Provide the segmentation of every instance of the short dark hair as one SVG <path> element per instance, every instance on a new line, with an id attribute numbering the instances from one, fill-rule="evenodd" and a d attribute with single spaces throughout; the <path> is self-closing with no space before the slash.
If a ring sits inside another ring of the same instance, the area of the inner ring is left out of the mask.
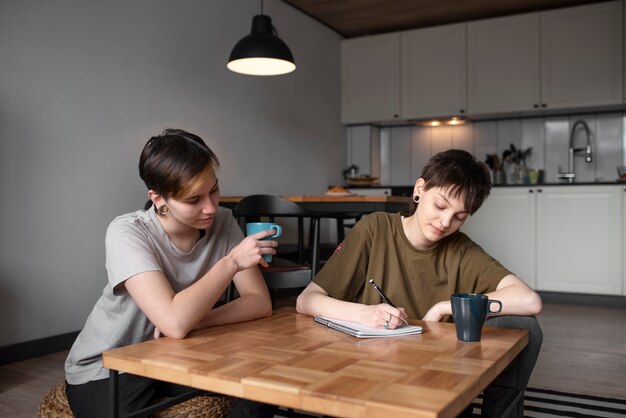
<path id="1" fill-rule="evenodd" d="M 139 174 L 149 190 L 153 190 L 165 198 L 179 198 L 189 189 L 188 185 L 192 182 L 196 176 L 209 168 L 219 168 L 219 161 L 217 157 L 199 136 L 179 129 L 165 129 L 161 135 L 151 137 L 145 145 L 140 155 L 139 168 Z"/>
<path id="2" fill-rule="evenodd" d="M 467 211 L 471 214 L 476 212 L 490 193 L 492 183 L 490 174 L 486 165 L 475 158 L 472 154 L 463 150 L 452 149 L 435 154 L 424 168 L 421 177 L 425 182 L 424 189 L 427 190 L 434 187 L 448 189 L 455 197 L 465 193 L 464 203 Z M 417 203 L 411 202 L 410 209 L 411 214 L 415 213 Z"/>

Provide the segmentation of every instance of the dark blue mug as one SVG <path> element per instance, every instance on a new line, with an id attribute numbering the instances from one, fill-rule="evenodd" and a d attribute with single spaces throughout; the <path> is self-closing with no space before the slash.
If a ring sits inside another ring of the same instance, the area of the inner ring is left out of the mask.
<path id="1" fill-rule="evenodd" d="M 500 313 L 502 309 L 502 303 L 497 300 L 489 299 L 485 294 L 478 294 L 460 293 L 451 295 L 451 301 L 452 313 L 456 329 L 458 340 L 469 342 L 480 341 L 482 328 L 487 315 L 494 315 Z M 491 307 L 492 303 L 498 305 L 498 309 L 492 311 Z"/>

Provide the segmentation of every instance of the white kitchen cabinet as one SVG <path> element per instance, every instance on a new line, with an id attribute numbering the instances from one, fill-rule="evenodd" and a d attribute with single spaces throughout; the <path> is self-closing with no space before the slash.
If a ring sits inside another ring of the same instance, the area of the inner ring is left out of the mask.
<path id="1" fill-rule="evenodd" d="M 536 238 L 535 219 L 535 189 L 522 187 L 500 187 L 492 189 L 490 195 L 478 211 L 467 219 L 461 230 L 480 246 L 489 254 L 532 287 L 536 288 L 535 272 L 536 258 L 535 247 Z"/>
<path id="2" fill-rule="evenodd" d="M 618 186 L 574 186 L 520 187 L 499 187 L 493 189 L 491 195 L 475 215 L 468 219 L 461 229 L 491 255 L 537 290 L 562 292 L 615 295 L 626 295 L 626 274 L 621 273 L 626 266 L 623 260 L 623 251 L 626 247 L 626 228 L 621 214 L 626 205 L 626 188 Z"/>
<path id="3" fill-rule="evenodd" d="M 455 24 L 401 32 L 401 118 L 407 120 L 456 115 L 464 114 L 466 105 L 466 24 Z"/>
<path id="4" fill-rule="evenodd" d="M 622 263 L 622 198 L 619 186 L 557 186 L 543 188 L 543 192 L 537 195 L 537 285 L 540 290 L 567 292 L 622 295 L 621 267 Z"/>
<path id="5" fill-rule="evenodd" d="M 341 42 L 341 121 L 345 124 L 367 123 L 393 120 L 398 118 L 400 110 L 399 86 L 400 80 L 399 64 L 400 34 L 396 32 L 388 34 L 349 39 Z"/>
<path id="6" fill-rule="evenodd" d="M 560 109 L 621 104 L 624 98 L 623 75 L 623 54 L 624 42 L 622 30 L 622 1 L 614 1 L 542 12 L 490 19 L 468 23 L 468 113 L 473 114 L 491 114 L 542 109 Z"/>
<path id="7" fill-rule="evenodd" d="M 342 103 L 341 121 L 345 124 L 375 123 L 458 115 L 464 113 L 470 116 L 490 116 L 540 110 L 561 110 L 618 105 L 624 103 L 624 48 L 626 44 L 623 31 L 624 9 L 622 1 L 610 1 L 543 12 L 523 14 L 415 30 L 344 40 L 341 45 Z"/>
<path id="8" fill-rule="evenodd" d="M 478 21 L 468 23 L 467 31 L 468 35 L 467 54 L 468 112 L 475 114 L 522 111 L 536 109 L 540 106 L 539 19 L 539 13 L 526 14 Z"/>
<path id="9" fill-rule="evenodd" d="M 622 0 L 556 10 L 541 13 L 541 91 L 542 103 L 548 108 L 568 108 L 586 106 L 621 104 L 623 100 L 623 61 Z"/>

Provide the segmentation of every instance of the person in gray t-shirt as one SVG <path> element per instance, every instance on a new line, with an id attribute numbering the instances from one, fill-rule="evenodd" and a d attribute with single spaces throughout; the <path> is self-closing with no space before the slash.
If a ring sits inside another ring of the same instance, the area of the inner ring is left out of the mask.
<path id="1" fill-rule="evenodd" d="M 66 391 L 71 409 L 77 418 L 107 416 L 108 404 L 108 370 L 102 367 L 102 351 L 159 337 L 184 338 L 190 331 L 209 326 L 249 320 L 271 315 L 272 309 L 269 294 L 257 264 L 268 266 L 263 254 L 275 254 L 276 241 L 262 239 L 273 234 L 273 230 L 263 231 L 245 238 L 230 210 L 218 206 L 220 194 L 215 170 L 219 165 L 218 159 L 199 136 L 180 130 L 167 129 L 161 135 L 150 138 L 142 151 L 139 166 L 140 175 L 147 187 L 153 207 L 117 217 L 108 227 L 106 235 L 106 265 L 108 282 L 70 351 L 65 364 Z M 125 415 L 150 404 L 153 398 L 181 390 L 168 384 L 126 374 L 120 374 L 122 392 L 119 401 Z M 213 307 L 232 281 L 241 297 L 219 307 Z"/>

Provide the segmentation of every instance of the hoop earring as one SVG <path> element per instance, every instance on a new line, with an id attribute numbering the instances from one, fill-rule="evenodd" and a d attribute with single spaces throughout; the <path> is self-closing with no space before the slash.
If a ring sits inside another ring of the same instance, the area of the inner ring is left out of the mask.
<path id="1" fill-rule="evenodd" d="M 413 202 L 417 204 L 418 202 L 419 204 L 420 196 L 418 195 L 414 195 L 413 198 Z"/>
<path id="2" fill-rule="evenodd" d="M 160 216 L 165 216 L 168 212 L 169 211 L 166 205 L 163 205 L 157 209 L 157 214 Z"/>

